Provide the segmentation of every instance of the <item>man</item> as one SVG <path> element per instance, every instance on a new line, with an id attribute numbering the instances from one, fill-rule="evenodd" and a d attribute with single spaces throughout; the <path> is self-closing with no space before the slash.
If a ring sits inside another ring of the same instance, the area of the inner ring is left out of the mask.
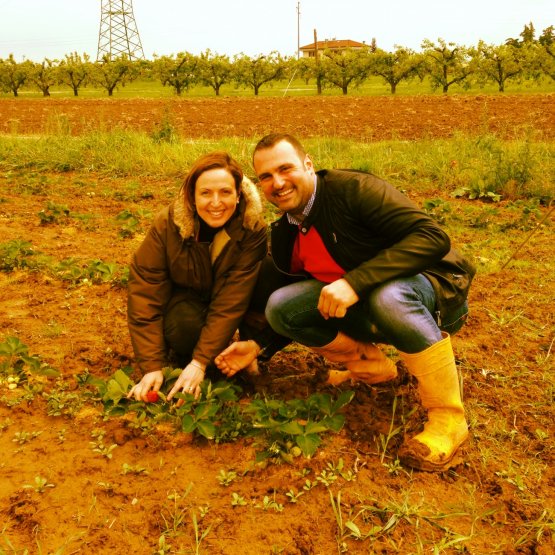
<path id="1" fill-rule="evenodd" d="M 253 162 L 264 196 L 285 214 L 271 226 L 271 249 L 274 265 L 290 282 L 272 293 L 266 306 L 266 318 L 275 332 L 309 347 L 331 361 L 345 364 L 347 371 L 330 375 L 330 383 L 339 383 L 348 377 L 373 384 L 391 380 L 397 376 L 396 366 L 374 343 L 394 345 L 411 374 L 417 378 L 422 405 L 428 410 L 428 419 L 422 432 L 404 443 L 399 452 L 400 461 L 419 469 L 441 471 L 455 465 L 457 450 L 469 436 L 450 337 L 464 324 L 468 310 L 466 296 L 475 271 L 471 264 L 450 247 L 449 237 L 433 220 L 390 184 L 370 174 L 352 170 L 315 170 L 312 161 L 296 138 L 283 134 L 273 134 L 263 138 L 255 147 Z M 252 341 L 234 343 L 216 358 L 216 364 L 229 376 L 254 361 L 264 343 Z"/>

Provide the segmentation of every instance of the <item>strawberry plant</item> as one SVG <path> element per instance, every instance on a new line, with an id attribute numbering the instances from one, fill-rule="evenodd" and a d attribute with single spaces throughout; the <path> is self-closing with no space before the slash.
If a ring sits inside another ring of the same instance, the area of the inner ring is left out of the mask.
<path id="1" fill-rule="evenodd" d="M 35 255 L 31 242 L 19 239 L 10 241 L 8 243 L 0 244 L 0 270 L 7 272 L 9 272 L 17 268 L 31 267 L 30 258 Z"/>
<path id="2" fill-rule="evenodd" d="M 289 462 L 291 458 L 299 454 L 299 449 L 305 457 L 310 457 L 315 453 L 321 442 L 321 434 L 328 431 L 339 432 L 343 426 L 345 417 L 338 412 L 353 399 L 354 391 L 343 391 L 335 401 L 329 394 L 315 393 L 305 400 L 296 399 L 285 402 L 274 399 L 262 399 L 254 400 L 246 410 L 251 413 L 253 420 L 253 426 L 262 430 L 266 446 L 257 456 L 258 461 L 279 457 Z"/>
<path id="3" fill-rule="evenodd" d="M 125 209 L 116 216 L 115 220 L 124 222 L 119 231 L 119 237 L 126 238 L 133 237 L 136 232 L 141 230 L 141 218 L 150 218 L 152 214 L 147 210 L 140 208 L 135 211 L 129 209 Z"/>
<path id="4" fill-rule="evenodd" d="M 27 382 L 29 374 L 48 377 L 55 377 L 59 376 L 59 372 L 41 360 L 38 355 L 30 355 L 28 347 L 16 337 L 7 337 L 0 345 L 0 380 L 4 377 L 15 376 L 19 378 L 18 383 Z"/>
<path id="5" fill-rule="evenodd" d="M 46 208 L 41 210 L 38 214 L 40 221 L 41 225 L 45 225 L 53 223 L 59 223 L 61 218 L 67 219 L 70 215 L 70 211 L 68 207 L 64 205 L 59 205 L 51 201 L 49 201 Z"/>
<path id="6" fill-rule="evenodd" d="M 191 394 L 177 394 L 176 397 L 183 399 L 184 403 L 178 411 L 181 416 L 182 427 L 182 431 L 190 433 L 195 431 L 208 439 L 217 439 L 221 438 L 217 429 L 222 427 L 222 419 L 224 415 L 226 403 L 235 403 L 238 399 L 237 394 L 240 388 L 224 381 L 213 384 L 208 380 L 201 382 L 201 397 L 197 402 Z"/>
<path id="7" fill-rule="evenodd" d="M 261 449 L 256 458 L 259 463 L 268 460 L 275 462 L 282 460 L 289 462 L 296 456 L 312 457 L 321 443 L 321 435 L 328 432 L 339 432 L 343 426 L 345 418 L 339 411 L 353 399 L 354 391 L 343 391 L 336 400 L 329 394 L 315 393 L 308 398 L 286 401 L 265 398 L 253 400 L 250 404 L 245 405 L 237 403 L 241 387 L 226 381 L 213 383 L 206 379 L 200 384 L 201 394 L 197 400 L 190 394 L 180 392 L 174 396 L 183 402 L 181 406 L 165 402 L 165 392 L 169 391 L 182 369 L 164 368 L 164 385 L 157 395 L 162 402 L 145 402 L 127 399 L 127 395 L 133 384 L 130 375 L 133 368 L 127 367 L 117 371 L 108 381 L 96 379 L 88 375 L 80 378 L 80 383 L 96 387 L 107 414 L 121 415 L 129 411 L 135 411 L 137 415 L 134 425 L 147 433 L 151 428 L 150 422 L 162 419 L 173 419 L 183 432 L 197 434 L 215 442 L 233 441 L 246 436 L 257 436 Z M 154 400 L 154 392 L 150 392 Z"/>

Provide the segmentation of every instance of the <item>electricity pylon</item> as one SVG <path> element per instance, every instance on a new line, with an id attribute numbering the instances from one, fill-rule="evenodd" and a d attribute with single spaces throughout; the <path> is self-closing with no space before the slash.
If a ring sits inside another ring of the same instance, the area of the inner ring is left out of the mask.
<path id="1" fill-rule="evenodd" d="M 144 59 L 144 54 L 133 12 L 132 4 L 132 0 L 101 0 L 101 19 L 98 46 L 97 60 L 101 60 L 107 57 L 110 59 L 115 59 L 125 55 L 131 60 Z"/>

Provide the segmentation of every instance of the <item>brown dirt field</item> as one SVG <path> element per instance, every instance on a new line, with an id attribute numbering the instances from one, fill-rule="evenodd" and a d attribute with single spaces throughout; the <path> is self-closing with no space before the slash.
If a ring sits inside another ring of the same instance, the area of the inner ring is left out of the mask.
<path id="1" fill-rule="evenodd" d="M 361 140 L 415 139 L 430 137 L 450 137 L 457 131 L 468 133 L 494 133 L 501 137 L 515 137 L 531 127 L 547 139 L 555 137 L 555 94 L 530 94 L 529 95 L 433 96 L 324 97 L 270 98 L 173 99 L 169 100 L 137 99 L 124 100 L 108 99 L 4 99 L 0 101 L 0 132 L 30 134 L 64 129 L 76 134 L 93 129 L 111 130 L 116 128 L 154 132 L 167 121 L 183 136 L 194 138 L 224 137 L 228 136 L 257 137 L 271 131 L 279 132 L 286 131 L 302 137 L 331 136 Z"/>
<path id="2" fill-rule="evenodd" d="M 433 474 L 396 467 L 394 461 L 404 433 L 411 434 L 424 422 L 414 383 L 404 372 L 398 382 L 374 387 L 347 383 L 356 395 L 345 411 L 346 423 L 341 433 L 327 435 L 313 459 L 297 458 L 290 464 L 254 466 L 256 444 L 248 438 L 223 445 L 177 432 L 162 422 L 142 431 L 133 416 L 103 418 L 101 405 L 91 400 L 75 378 L 86 371 L 103 380 L 134 360 L 126 326 L 126 290 L 112 284 L 68 283 L 41 271 L 0 272 L 0 343 L 15 335 L 45 362 L 61 371 L 64 379 L 30 381 L 34 389 L 0 387 L 0 553 L 105 554 L 201 553 L 211 555 L 285 555 L 466 553 L 474 555 L 555 554 L 554 348 L 555 326 L 555 259 L 553 249 L 554 214 L 534 233 L 520 222 L 522 211 L 508 201 L 493 205 L 450 198 L 449 233 L 455 245 L 476 257 L 479 270 L 470 294 L 471 318 L 452 340 L 465 385 L 465 402 L 472 435 L 463 450 L 463 461 L 449 472 Z M 169 111 L 172 125 L 188 137 L 257 136 L 270 129 L 285 129 L 304 136 L 324 134 L 362 139 L 448 137 L 456 130 L 512 136 L 519 129 L 534 129 L 544 138 L 554 138 L 554 95 L 499 96 L 229 100 L 0 101 L 0 132 L 41 133 L 66 117 L 72 132 L 123 127 L 152 132 Z M 103 260 L 125 265 L 147 227 L 147 217 L 136 235 L 122 238 L 116 215 L 125 209 L 144 208 L 154 215 L 177 191 L 177 181 L 141 180 L 141 196 L 133 179 L 69 173 L 57 174 L 4 170 L 0 172 L 0 245 L 21 238 L 32 242 L 34 250 L 56 259 Z M 244 402 L 255 393 L 287 399 L 305 397 L 316 391 L 338 393 L 322 383 L 328 366 L 323 359 L 301 348 L 276 355 L 260 376 L 244 383 Z M 37 215 L 49 201 L 69 206 L 70 215 L 43 226 Z M 527 238 L 526 243 L 506 269 L 487 270 L 496 259 L 496 236 L 509 255 Z M 103 429 L 106 445 L 115 445 L 111 460 L 92 450 L 93 431 Z M 54 391 L 76 414 L 53 417 L 49 397 Z M 38 475 L 55 485 L 40 493 L 29 487 Z M 235 471 L 238 477 L 228 486 L 219 485 L 219 471 Z M 383 442 L 392 424 L 401 431 L 392 436 L 384 453 Z M 245 498 L 244 506 L 231 506 L 233 492 Z M 294 504 L 286 494 L 291 490 L 303 493 Z M 407 194 L 418 204 L 426 199 L 409 190 Z M 199 545 L 195 538 L 195 518 L 198 532 L 207 534 Z M 344 462 L 343 475 L 331 466 Z M 549 209 L 541 206 L 535 224 Z M 307 479 L 319 485 L 304 491 Z M 278 505 L 264 507 L 264 497 Z M 136 470 L 125 474 L 125 463 Z"/>

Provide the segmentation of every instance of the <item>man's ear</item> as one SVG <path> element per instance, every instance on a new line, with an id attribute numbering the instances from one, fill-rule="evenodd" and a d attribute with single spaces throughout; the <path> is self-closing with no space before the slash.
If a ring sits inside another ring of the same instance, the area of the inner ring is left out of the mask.
<path id="1" fill-rule="evenodd" d="M 305 156 L 304 163 L 305 169 L 310 171 L 310 170 L 314 171 L 314 165 L 309 155 L 308 154 Z"/>

